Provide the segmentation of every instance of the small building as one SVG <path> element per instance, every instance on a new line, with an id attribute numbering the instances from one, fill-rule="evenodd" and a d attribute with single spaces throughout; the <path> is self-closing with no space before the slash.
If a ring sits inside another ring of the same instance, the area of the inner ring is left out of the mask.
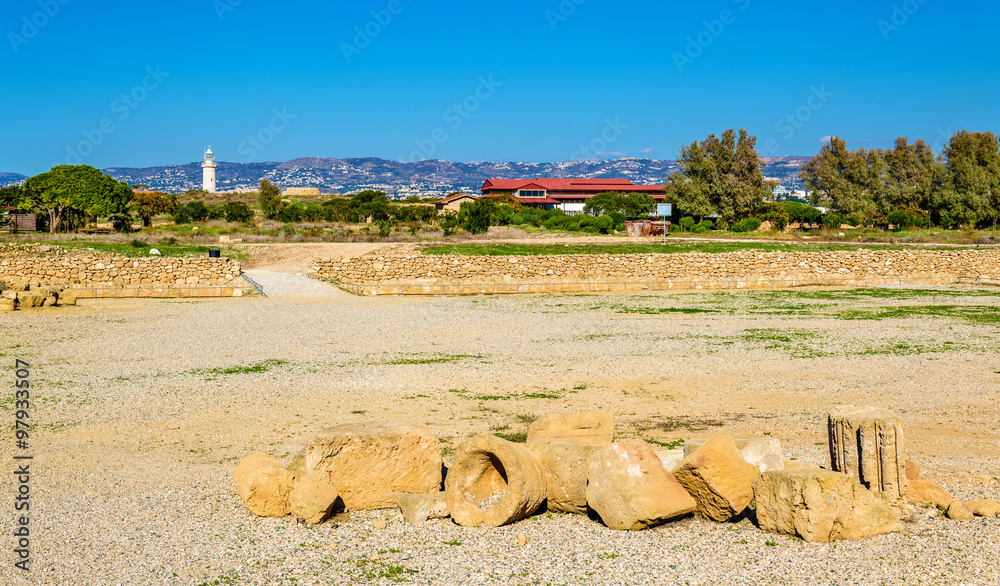
<path id="1" fill-rule="evenodd" d="M 0 210 L 0 231 L 33 232 L 37 230 L 37 219 L 35 214 L 24 214 L 18 213 L 18 208 L 3 206 Z"/>
<path id="2" fill-rule="evenodd" d="M 496 194 L 509 193 L 523 205 L 545 209 L 559 209 L 568 214 L 583 213 L 587 200 L 600 193 L 607 192 L 632 193 L 636 192 L 649 194 L 656 202 L 663 202 L 665 198 L 664 186 L 660 185 L 637 185 L 626 179 L 547 178 L 547 179 L 522 180 L 488 179 L 482 187 L 482 193 L 487 196 Z"/>
<path id="3" fill-rule="evenodd" d="M 471 194 L 456 194 L 434 202 L 438 214 L 441 214 L 447 211 L 458 211 L 463 203 L 468 202 L 474 202 L 481 198 Z"/>
<path id="4" fill-rule="evenodd" d="M 320 187 L 290 187 L 285 190 L 285 196 L 311 196 L 313 197 L 322 195 Z"/>

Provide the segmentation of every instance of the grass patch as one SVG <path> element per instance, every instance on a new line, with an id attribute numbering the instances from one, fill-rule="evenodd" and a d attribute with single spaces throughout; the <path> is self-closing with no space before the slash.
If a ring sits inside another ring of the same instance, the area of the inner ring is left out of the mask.
<path id="1" fill-rule="evenodd" d="M 113 253 L 129 257 L 142 256 L 148 256 L 150 249 L 155 248 L 165 257 L 207 257 L 210 248 L 220 249 L 217 246 L 213 247 L 197 245 L 186 245 L 153 243 L 145 242 L 140 247 L 128 242 L 105 242 L 85 240 L 57 240 L 45 242 L 45 244 L 73 249 L 92 249 L 99 252 Z M 247 254 L 231 248 L 222 249 L 221 256 L 232 258 L 242 261 L 250 258 Z"/>
<path id="2" fill-rule="evenodd" d="M 197 375 L 208 375 L 211 377 L 205 380 L 214 380 L 214 377 L 220 376 L 254 374 L 267 372 L 275 367 L 289 364 L 287 360 L 271 359 L 248 365 L 240 365 L 222 368 L 204 369 L 195 369 L 187 372 Z"/>
<path id="3" fill-rule="evenodd" d="M 662 441 L 654 439 L 648 438 L 644 438 L 646 442 L 653 444 L 672 450 L 678 449 L 683 447 L 685 441 L 684 439 L 680 439 L 669 441 Z"/>
<path id="4" fill-rule="evenodd" d="M 505 256 L 581 255 L 672 254 L 693 252 L 704 253 L 724 253 L 751 250 L 762 252 L 801 252 L 846 251 L 866 248 L 863 244 L 854 245 L 842 244 L 814 243 L 738 242 L 701 242 L 669 241 L 665 244 L 575 244 L 569 245 L 547 244 L 515 244 L 511 243 L 493 244 L 472 243 L 435 245 L 421 248 L 421 252 L 426 255 Z M 907 246 L 878 246 L 879 250 L 907 249 Z"/>
<path id="5" fill-rule="evenodd" d="M 403 566 L 388 563 L 375 560 L 358 560 L 356 564 L 358 571 L 354 577 L 367 581 L 372 581 L 383 579 L 396 583 L 403 582 L 410 582 L 408 575 L 417 573 L 416 570 L 410 569 Z"/>
<path id="6" fill-rule="evenodd" d="M 525 443 L 527 440 L 527 432 L 517 432 L 507 433 L 502 431 L 493 432 L 495 436 L 508 441 L 515 443 Z"/>
<path id="7" fill-rule="evenodd" d="M 409 365 L 432 364 L 455 363 L 465 359 L 480 359 L 485 357 L 481 355 L 463 355 L 459 354 L 455 355 L 433 354 L 432 355 L 422 354 L 411 354 L 410 357 L 401 357 L 385 362 L 386 365 Z M 373 365 L 379 363 L 369 363 Z"/>

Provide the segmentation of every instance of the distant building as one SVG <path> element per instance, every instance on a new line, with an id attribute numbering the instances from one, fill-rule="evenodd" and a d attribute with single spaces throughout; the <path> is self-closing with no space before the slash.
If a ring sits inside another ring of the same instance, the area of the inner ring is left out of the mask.
<path id="1" fill-rule="evenodd" d="M 23 232 L 33 232 L 37 230 L 37 219 L 35 214 L 20 214 L 18 208 L 6 206 L 0 206 L 0 232 L 12 231 Z"/>
<path id="2" fill-rule="evenodd" d="M 474 202 L 480 198 L 471 194 L 456 194 L 434 202 L 434 204 L 439 214 L 443 213 L 446 211 L 458 211 L 462 203 L 469 202 Z"/>
<path id="3" fill-rule="evenodd" d="M 203 169 L 203 189 L 208 192 L 213 194 L 217 192 L 216 183 L 216 170 L 217 166 L 214 155 L 210 147 L 205 151 L 204 160 L 202 165 Z"/>
<path id="4" fill-rule="evenodd" d="M 320 187 L 292 187 L 285 190 L 285 196 L 318 196 L 322 195 Z"/>
<path id="5" fill-rule="evenodd" d="M 546 179 L 522 180 L 489 179 L 485 182 L 481 190 L 484 195 L 491 195 L 510 192 L 523 206 L 535 207 L 543 209 L 559 209 L 569 214 L 582 213 L 587 200 L 600 193 L 609 192 L 631 193 L 636 192 L 650 194 L 657 202 L 663 202 L 665 198 L 664 186 L 660 185 L 636 185 L 626 179 L 595 179 L 550 178 Z"/>

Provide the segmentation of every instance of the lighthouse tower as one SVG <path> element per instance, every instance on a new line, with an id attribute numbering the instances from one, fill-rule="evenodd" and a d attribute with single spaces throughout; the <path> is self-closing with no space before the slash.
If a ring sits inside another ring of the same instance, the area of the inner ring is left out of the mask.
<path id="1" fill-rule="evenodd" d="M 203 169 L 203 189 L 210 193 L 216 193 L 216 170 L 217 166 L 214 155 L 210 147 L 205 151 L 204 160 L 202 165 Z"/>

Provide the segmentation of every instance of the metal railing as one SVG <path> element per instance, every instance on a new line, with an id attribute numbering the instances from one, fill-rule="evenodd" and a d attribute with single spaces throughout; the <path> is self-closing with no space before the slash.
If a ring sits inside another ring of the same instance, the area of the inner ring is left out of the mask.
<path id="1" fill-rule="evenodd" d="M 241 277 L 257 291 L 260 296 L 267 297 L 262 286 L 245 273 L 241 271 Z"/>
<path id="2" fill-rule="evenodd" d="M 865 288 L 875 286 L 915 284 L 996 284 L 993 280 L 979 276 L 941 276 L 937 277 L 868 276 L 857 277 L 806 279 L 794 278 L 780 279 L 774 278 L 697 280 L 578 282 L 525 283 L 452 283 L 430 284 L 379 283 L 361 284 L 335 280 L 322 279 L 351 294 L 358 295 L 402 296 L 421 295 L 463 295 L 548 294 L 582 292 L 625 292 L 706 289 L 746 290 L 753 289 L 772 289 L 807 286 L 852 287 Z"/>

